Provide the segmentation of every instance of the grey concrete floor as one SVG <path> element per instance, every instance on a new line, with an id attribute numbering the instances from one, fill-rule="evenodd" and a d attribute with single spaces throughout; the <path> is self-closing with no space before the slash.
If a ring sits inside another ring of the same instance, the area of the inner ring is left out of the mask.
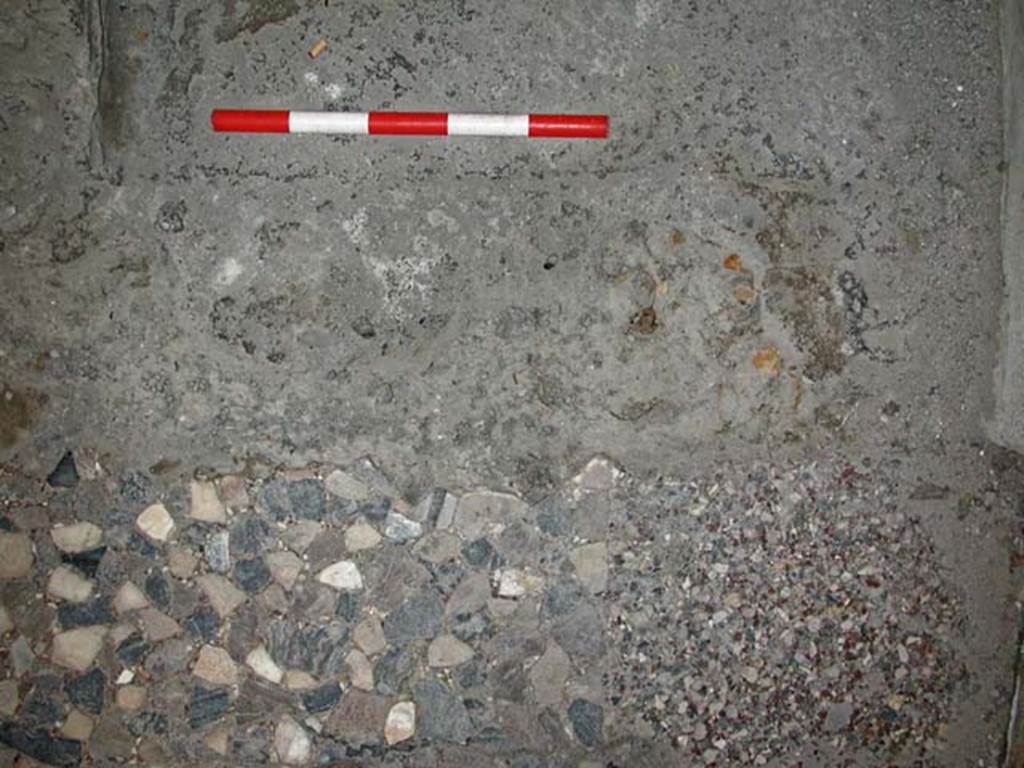
<path id="1" fill-rule="evenodd" d="M 367 455 L 395 485 L 388 498 L 417 500 L 434 487 L 509 491 L 535 510 L 571 492 L 571 479 L 598 453 L 625 472 L 598 526 L 613 555 L 652 557 L 680 577 L 706 547 L 730 549 L 717 529 L 691 529 L 659 512 L 682 486 L 690 510 L 727 491 L 721 519 L 764 500 L 763 477 L 793 478 L 792 502 L 815 520 L 791 546 L 810 562 L 869 543 L 893 596 L 903 578 L 951 607 L 920 619 L 944 649 L 929 664 L 942 691 L 908 727 L 915 739 L 883 740 L 874 726 L 846 737 L 840 709 L 775 726 L 787 742 L 758 747 L 771 763 L 997 765 L 1012 681 L 1020 544 L 1019 459 L 986 443 L 1001 289 L 999 225 L 1002 149 L 999 26 L 996 5 L 976 2 L 525 2 L 134 2 L 7 3 L 0 7 L 0 453 L 10 477 L 45 478 L 66 450 L 124 507 L 174 497 L 191 477 L 238 474 L 255 483 L 284 468 L 352 464 Z M 362 110 L 377 108 L 604 112 L 612 118 L 606 142 L 223 136 L 209 129 L 209 110 L 218 106 Z M 611 762 L 634 737 L 650 747 L 650 765 L 737 764 L 751 729 L 735 726 L 737 747 L 700 745 L 692 724 L 634 709 L 637 697 L 672 697 L 681 680 L 650 691 L 615 665 L 637 651 L 620 632 L 640 593 L 655 604 L 672 594 L 625 578 L 630 558 L 612 558 L 612 585 L 599 605 L 608 635 L 607 679 L 587 695 L 604 699 Z M 506 742 L 554 759 L 587 760 L 577 729 L 573 747 Z M 661 671 L 699 662 L 711 639 L 663 656 Z M 767 711 L 796 705 L 734 693 L 729 705 Z M 769 585 L 750 577 L 744 600 L 767 603 Z M 7 491 L 8 504 L 34 504 L 30 482 Z M 900 569 L 901 551 L 914 553 L 922 582 Z M 123 494 L 124 478 L 145 477 L 147 495 Z M 871 684 L 872 701 L 887 701 L 887 672 Z M 651 625 L 651 643 L 669 643 L 668 628 Z M 805 582 L 828 594 L 828 569 Z M 329 48 L 314 61 L 305 52 L 321 36 Z"/>

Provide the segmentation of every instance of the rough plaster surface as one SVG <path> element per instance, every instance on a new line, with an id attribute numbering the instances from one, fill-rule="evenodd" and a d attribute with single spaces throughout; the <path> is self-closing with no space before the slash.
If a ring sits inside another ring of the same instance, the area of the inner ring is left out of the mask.
<path id="1" fill-rule="evenodd" d="M 993 468 L 985 441 L 998 315 L 1002 143 L 998 13 L 983 3 L 785 2 L 759 7 L 737 2 L 405 3 L 237 2 L 121 3 L 6 4 L 0 12 L 0 253 L 4 291 L 0 292 L 0 452 L 21 473 L 44 477 L 68 447 L 95 457 L 114 476 L 138 470 L 170 483 L 200 468 L 226 472 L 373 457 L 411 499 L 432 486 L 505 488 L 536 502 L 568 478 L 594 453 L 608 454 L 634 476 L 684 478 L 729 462 L 801 460 L 826 455 L 889 462 L 931 534 L 950 581 L 964 596 L 962 652 L 975 678 L 959 690 L 943 758 L 997 753 L 1012 655 L 1014 574 L 1005 566 L 1017 532 L 1010 516 L 965 523 L 958 498 L 991 492 L 1003 497 L 1010 457 Z M 604 143 L 220 136 L 208 130 L 208 111 L 215 106 L 601 111 L 612 115 L 612 137 Z M 305 52 L 322 35 L 330 47 L 314 61 Z"/>
<path id="2" fill-rule="evenodd" d="M 378 455 L 385 465 L 467 480 L 486 476 L 527 487 L 601 449 L 644 471 L 687 461 L 700 446 L 755 452 L 791 444 L 814 446 L 844 431 L 873 446 L 909 439 L 940 447 L 977 434 L 977 409 L 986 391 L 993 329 L 1000 149 L 996 16 L 983 8 L 788 3 L 768 11 L 653 3 L 514 6 L 256 3 L 252 5 L 44 4 L 35 10 L 5 9 L 3 357 L 7 380 L 32 423 L 13 449 L 21 456 L 46 455 L 71 431 L 142 465 L 183 458 L 217 466 L 251 457 Z M 596 110 L 611 114 L 614 134 L 608 142 L 441 141 L 213 135 L 207 123 L 216 105 Z M 750 361 L 768 345 L 779 350 L 780 376 L 765 376 Z M 305 49 L 320 34 L 333 41 L 330 54 L 310 61 Z M 653 328 L 630 320 L 650 306 L 657 312 Z M 892 400 L 900 414 L 880 426 L 878 413 Z M 731 253 L 741 271 L 722 268 Z"/>
<path id="3" fill-rule="evenodd" d="M 1019 451 L 1024 449 L 1024 331 L 1024 211 L 1024 92 L 1024 4 L 1016 0 L 1007 0 L 1003 5 L 1002 21 L 1005 177 L 1003 193 L 1003 212 L 1002 235 L 1004 285 L 1000 352 L 994 379 L 996 396 L 995 412 L 991 428 L 994 439 Z"/>

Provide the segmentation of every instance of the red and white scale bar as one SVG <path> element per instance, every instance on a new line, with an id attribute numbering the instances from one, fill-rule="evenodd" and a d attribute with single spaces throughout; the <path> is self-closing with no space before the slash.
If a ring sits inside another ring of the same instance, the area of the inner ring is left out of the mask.
<path id="1" fill-rule="evenodd" d="M 606 138 L 608 134 L 608 117 L 603 115 L 537 114 L 508 115 L 431 112 L 367 112 L 359 113 L 274 110 L 249 110 L 215 109 L 210 116 L 213 130 L 221 132 L 294 133 L 314 133 L 378 135 L 485 136 L 544 138 Z"/>

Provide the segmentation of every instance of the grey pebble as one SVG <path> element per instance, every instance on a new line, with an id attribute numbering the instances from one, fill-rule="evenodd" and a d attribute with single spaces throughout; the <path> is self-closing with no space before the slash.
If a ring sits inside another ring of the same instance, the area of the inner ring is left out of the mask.
<path id="1" fill-rule="evenodd" d="M 419 653 L 412 646 L 405 648 L 395 648 L 388 651 L 376 664 L 373 671 L 376 689 L 381 693 L 387 695 L 395 695 L 403 691 L 408 683 L 416 673 Z"/>
<path id="2" fill-rule="evenodd" d="M 158 645 L 146 658 L 144 665 L 145 670 L 152 676 L 158 678 L 182 672 L 186 669 L 193 655 L 193 646 L 186 638 L 172 638 Z"/>
<path id="3" fill-rule="evenodd" d="M 393 511 L 386 513 L 383 529 L 384 536 L 391 541 L 398 543 L 405 543 L 417 539 L 423 532 L 422 524 Z"/>
<path id="4" fill-rule="evenodd" d="M 475 658 L 466 663 L 461 665 L 454 670 L 455 679 L 459 686 L 466 689 L 476 688 L 485 685 L 487 681 L 487 669 L 486 662 L 479 658 Z"/>
<path id="5" fill-rule="evenodd" d="M 446 562 L 438 564 L 429 564 L 428 569 L 432 577 L 434 585 L 445 597 L 449 596 L 464 578 L 465 572 L 463 568 L 456 562 Z"/>
<path id="6" fill-rule="evenodd" d="M 17 638 L 10 646 L 10 661 L 15 677 L 19 677 L 31 669 L 35 661 L 35 656 L 26 638 L 22 636 Z"/>
<path id="7" fill-rule="evenodd" d="M 108 712 L 97 722 L 89 741 L 89 754 L 93 764 L 102 766 L 119 764 L 127 761 L 131 756 L 134 746 L 134 740 L 131 735 L 118 716 L 112 712 Z"/>
<path id="8" fill-rule="evenodd" d="M 386 498 L 360 504 L 358 508 L 358 513 L 363 515 L 367 519 L 373 522 L 380 523 L 384 522 L 392 506 L 390 499 Z"/>
<path id="9" fill-rule="evenodd" d="M 492 621 L 482 613 L 463 613 L 450 618 L 450 622 L 452 634 L 460 640 L 466 642 L 481 637 L 488 637 L 492 635 Z"/>
<path id="10" fill-rule="evenodd" d="M 558 617 L 568 615 L 587 599 L 587 594 L 579 584 L 574 581 L 561 581 L 550 586 L 544 593 L 542 607 L 545 617 Z"/>
<path id="11" fill-rule="evenodd" d="M 217 573 L 225 573 L 231 568 L 230 543 L 230 535 L 228 531 L 217 531 L 207 537 L 203 550 L 204 558 L 210 570 Z"/>
<path id="12" fill-rule="evenodd" d="M 571 613 L 558 619 L 551 627 L 551 636 L 578 665 L 596 660 L 605 652 L 604 623 L 597 609 L 589 603 L 584 603 Z"/>
<path id="13" fill-rule="evenodd" d="M 521 703 L 525 700 L 529 682 L 522 660 L 515 657 L 498 663 L 491 672 L 490 680 L 495 698 L 513 702 Z"/>
<path id="14" fill-rule="evenodd" d="M 497 566 L 500 557 L 495 549 L 488 539 L 482 537 L 462 545 L 461 551 L 463 558 L 469 563 L 474 566 L 486 568 L 491 568 Z"/>
<path id="15" fill-rule="evenodd" d="M 181 232 L 185 229 L 184 220 L 187 213 L 187 207 L 184 201 L 179 200 L 175 201 L 167 201 L 160 206 L 155 223 L 158 230 L 164 233 L 169 233 L 176 234 Z"/>
<path id="16" fill-rule="evenodd" d="M 134 505 L 140 505 L 149 500 L 152 495 L 152 483 L 149 477 L 141 472 L 128 472 L 119 478 L 118 489 L 119 494 Z"/>
<path id="17" fill-rule="evenodd" d="M 263 680 L 248 678 L 241 687 L 234 707 L 235 717 L 239 724 L 261 722 L 272 719 L 289 710 L 294 706 L 293 698 L 289 691 Z"/>
<path id="18" fill-rule="evenodd" d="M 125 546 L 130 551 L 144 558 L 150 559 L 154 559 L 158 556 L 159 551 L 148 538 L 139 533 L 138 531 L 132 530 L 129 535 Z"/>
<path id="19" fill-rule="evenodd" d="M 126 725 L 133 736 L 138 737 L 149 735 L 162 735 L 168 732 L 169 725 L 168 718 L 163 714 L 151 711 L 143 711 L 126 720 Z"/>
<path id="20" fill-rule="evenodd" d="M 536 523 L 539 530 L 546 535 L 556 537 L 567 537 L 572 535 L 573 531 L 572 519 L 569 511 L 552 499 L 541 503 L 540 507 L 536 515 Z"/>
<path id="21" fill-rule="evenodd" d="M 853 705 L 849 702 L 836 702 L 829 707 L 826 715 L 824 727 L 827 732 L 835 733 L 846 728 L 849 724 L 853 714 Z"/>
<path id="22" fill-rule="evenodd" d="M 334 526 L 342 526 L 348 523 L 358 514 L 359 508 L 359 503 L 350 500 L 333 497 L 328 497 L 325 515 L 325 521 Z"/>
<path id="23" fill-rule="evenodd" d="M 417 717 L 417 733 L 425 739 L 450 742 L 462 744 L 466 743 L 472 735 L 472 723 L 463 701 L 440 682 L 436 680 L 425 680 L 416 686 L 414 693 Z"/>
<path id="24" fill-rule="evenodd" d="M 423 590 L 404 601 L 398 608 L 387 616 L 383 624 L 385 636 L 391 644 L 400 645 L 418 640 L 428 640 L 440 633 L 443 625 L 444 606 L 438 595 L 431 590 Z"/>
<path id="25" fill-rule="evenodd" d="M 282 521 L 292 518 L 314 520 L 322 520 L 325 515 L 326 498 L 323 483 L 315 478 L 294 480 L 275 480 L 265 485 L 260 494 L 261 505 L 275 520 Z"/>
<path id="26" fill-rule="evenodd" d="M 303 670 L 318 678 L 327 678 L 337 675 L 343 667 L 349 633 L 345 623 L 334 621 L 321 625 L 311 624 L 301 628 L 289 621 L 272 622 L 265 633 L 268 651 L 279 665 Z"/>
<path id="27" fill-rule="evenodd" d="M 343 592 L 338 597 L 335 609 L 335 615 L 350 623 L 355 623 L 361 612 L 360 598 L 355 593 L 347 592 Z"/>

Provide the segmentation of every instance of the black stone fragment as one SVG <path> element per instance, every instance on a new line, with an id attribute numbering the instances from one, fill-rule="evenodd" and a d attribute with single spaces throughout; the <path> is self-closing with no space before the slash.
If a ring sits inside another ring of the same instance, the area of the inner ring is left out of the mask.
<path id="1" fill-rule="evenodd" d="M 76 464 L 73 455 L 71 451 L 67 451 L 47 478 L 47 482 L 51 487 L 58 488 L 70 488 L 75 486 L 79 480 Z"/>
<path id="2" fill-rule="evenodd" d="M 303 705 L 308 712 L 313 713 L 317 713 L 331 709 L 340 699 L 341 691 L 340 686 L 334 682 L 329 682 L 314 689 L 304 692 L 301 696 Z"/>
<path id="3" fill-rule="evenodd" d="M 79 570 L 85 575 L 90 578 L 95 578 L 101 562 L 107 550 L 107 546 L 101 546 L 93 549 L 77 553 L 62 553 L 61 558 L 62 562 L 73 566 Z"/>
<path id="4" fill-rule="evenodd" d="M 81 764 L 81 743 L 70 739 L 51 736 L 46 730 L 26 728 L 22 725 L 3 721 L 0 725 L 0 742 L 23 753 L 34 760 L 59 768 L 70 768 Z"/>

